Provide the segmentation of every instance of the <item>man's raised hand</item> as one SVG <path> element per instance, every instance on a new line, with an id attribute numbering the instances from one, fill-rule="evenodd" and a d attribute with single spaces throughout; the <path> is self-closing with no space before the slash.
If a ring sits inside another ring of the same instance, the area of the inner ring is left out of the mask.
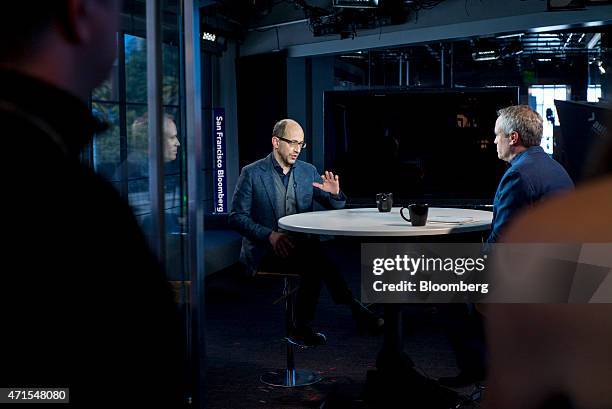
<path id="1" fill-rule="evenodd" d="M 339 182 L 339 176 L 332 173 L 334 172 L 326 171 L 325 170 L 325 174 L 321 176 L 323 183 L 313 182 L 313 186 L 318 188 L 326 192 L 328 192 L 334 195 L 338 195 L 340 191 Z"/>

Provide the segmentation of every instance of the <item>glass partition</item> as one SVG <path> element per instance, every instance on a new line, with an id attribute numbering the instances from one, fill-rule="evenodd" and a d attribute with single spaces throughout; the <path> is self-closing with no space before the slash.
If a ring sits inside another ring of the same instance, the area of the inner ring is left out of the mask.
<path id="1" fill-rule="evenodd" d="M 97 173 L 109 180 L 130 206 L 145 234 L 150 234 L 152 224 L 160 215 L 152 213 L 149 177 L 150 154 L 148 131 L 148 107 L 146 9 L 152 2 L 141 0 L 125 0 L 121 30 L 117 35 L 118 56 L 108 80 L 92 92 L 90 101 L 92 113 L 110 125 L 106 131 L 95 136 L 85 159 Z M 182 66 L 185 51 L 183 40 L 183 2 L 174 0 L 161 1 L 162 79 L 163 129 L 161 133 L 163 140 L 163 207 L 165 254 L 164 263 L 168 280 L 172 287 L 183 318 L 187 354 L 184 360 L 191 361 L 192 351 L 190 345 L 192 323 L 190 289 L 192 277 L 186 267 L 188 263 L 187 254 L 189 235 L 187 219 L 187 174 L 186 160 L 189 147 L 186 143 L 184 73 Z"/>

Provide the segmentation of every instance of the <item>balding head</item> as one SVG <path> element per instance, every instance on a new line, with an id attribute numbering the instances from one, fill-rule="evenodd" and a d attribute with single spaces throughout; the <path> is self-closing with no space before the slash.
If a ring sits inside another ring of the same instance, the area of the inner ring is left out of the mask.
<path id="1" fill-rule="evenodd" d="M 278 137 L 283 138 L 287 138 L 285 135 L 289 133 L 298 132 L 303 132 L 302 128 L 299 123 L 294 120 L 290 119 L 283 119 L 278 121 L 274 126 L 272 135 Z"/>
<path id="2" fill-rule="evenodd" d="M 273 129 L 272 142 L 274 155 L 278 163 L 285 168 L 292 166 L 295 162 L 305 144 L 304 143 L 304 133 L 302 127 L 295 121 L 291 119 L 282 119 L 276 123 Z"/>

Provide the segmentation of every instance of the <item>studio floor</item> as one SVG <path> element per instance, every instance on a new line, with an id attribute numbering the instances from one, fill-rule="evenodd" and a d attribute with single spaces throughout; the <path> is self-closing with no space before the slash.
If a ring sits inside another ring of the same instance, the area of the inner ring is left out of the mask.
<path id="1" fill-rule="evenodd" d="M 283 368 L 285 363 L 284 324 L 282 304 L 272 304 L 281 295 L 281 280 L 254 278 L 245 274 L 239 264 L 209 277 L 206 284 L 206 305 L 207 407 L 211 409 L 292 408 L 377 408 L 365 394 L 367 372 L 375 369 L 376 355 L 382 344 L 382 336 L 357 335 L 348 307 L 334 305 L 326 291 L 322 291 L 314 328 L 327 335 L 327 345 L 296 352 L 296 367 L 317 370 L 325 380 L 312 386 L 293 388 L 278 388 L 266 386 L 259 379 L 262 374 Z M 404 350 L 414 360 L 417 371 L 429 378 L 457 375 L 454 357 L 444 333 L 437 320 L 435 308 L 420 305 L 404 307 Z M 411 404 L 409 385 L 397 391 L 397 407 L 424 407 Z M 358 294 L 360 276 L 345 274 L 353 291 Z M 460 394 L 470 395 L 474 387 L 457 390 Z M 382 315 L 382 306 L 373 306 L 374 310 Z M 468 404 L 464 407 L 477 407 L 477 404 Z"/>

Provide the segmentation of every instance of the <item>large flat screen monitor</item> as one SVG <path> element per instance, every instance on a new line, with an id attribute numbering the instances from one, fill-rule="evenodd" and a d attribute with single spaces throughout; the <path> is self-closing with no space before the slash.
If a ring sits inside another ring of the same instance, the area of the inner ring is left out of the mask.
<path id="1" fill-rule="evenodd" d="M 452 89 L 421 89 L 398 91 L 327 91 L 324 96 L 325 142 L 325 167 L 340 174 L 342 189 L 349 197 L 351 203 L 361 204 L 374 203 L 376 192 L 394 192 L 395 203 L 426 202 L 435 205 L 482 205 L 491 204 L 498 183 L 507 165 L 498 159 L 494 142 L 494 128 L 498 109 L 518 104 L 518 88 Z"/>

